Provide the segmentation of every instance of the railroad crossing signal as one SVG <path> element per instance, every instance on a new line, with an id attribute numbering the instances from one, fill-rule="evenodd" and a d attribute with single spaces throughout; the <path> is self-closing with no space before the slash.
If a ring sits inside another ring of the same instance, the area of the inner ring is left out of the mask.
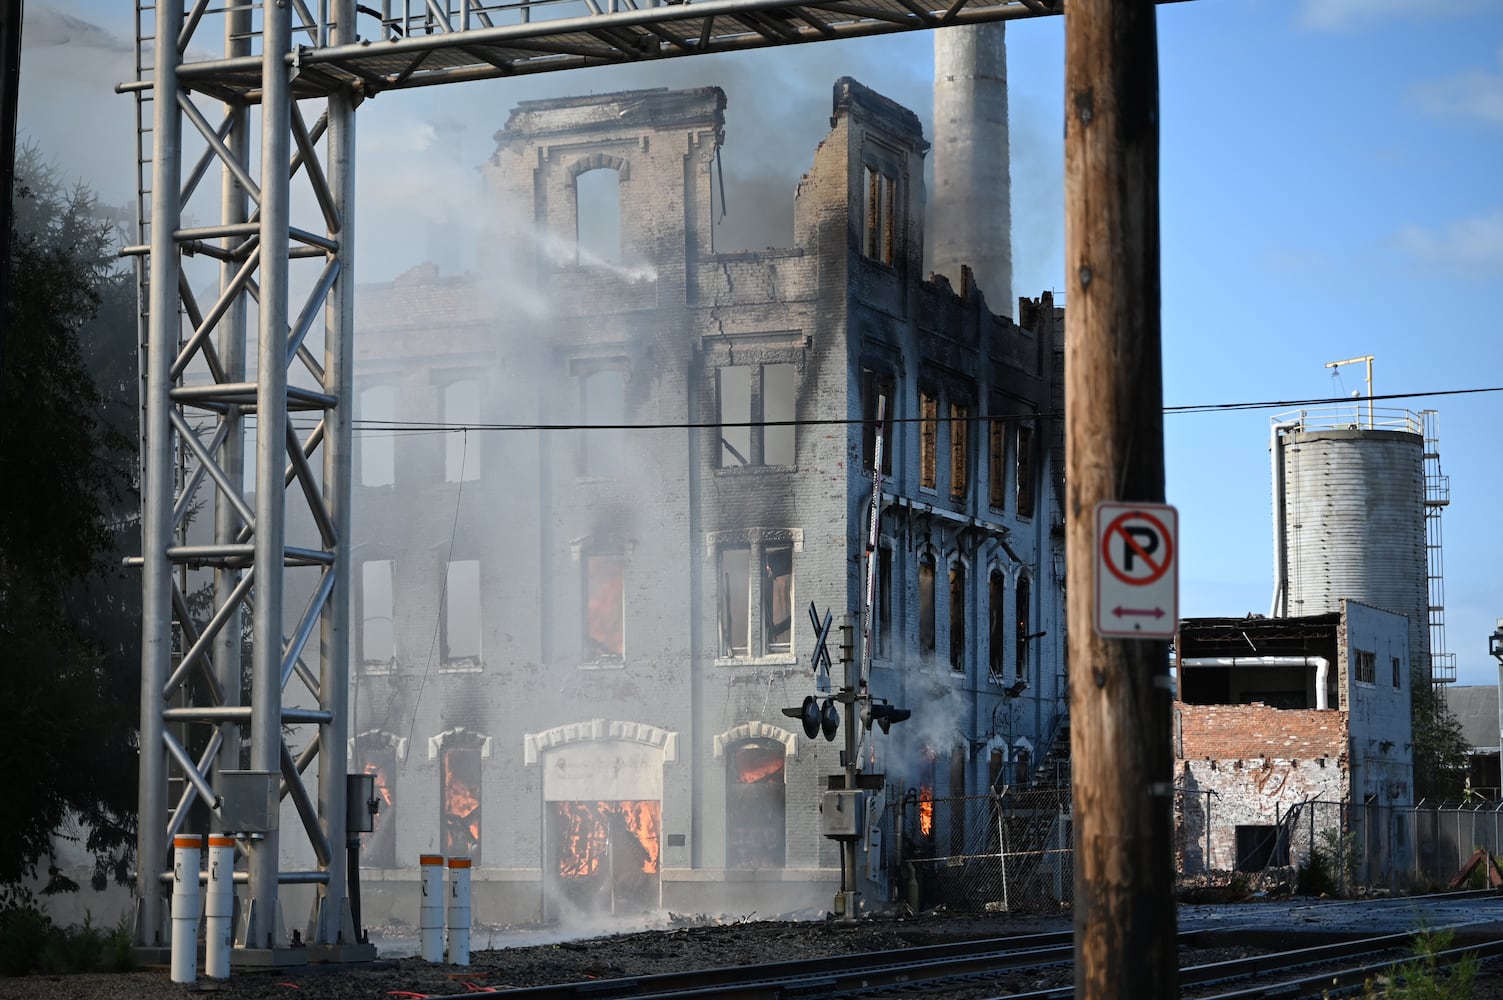
<path id="1" fill-rule="evenodd" d="M 1172 638 L 1177 630 L 1178 612 L 1177 563 L 1177 509 L 1161 504 L 1100 503 L 1096 509 L 1095 552 L 1095 632 L 1106 638 Z"/>
<path id="2" fill-rule="evenodd" d="M 827 610 L 824 616 L 822 625 L 815 604 L 811 601 L 809 608 L 810 619 L 816 633 L 812 662 L 814 671 L 818 676 L 822 672 L 827 676 L 831 668 L 831 660 L 826 644 L 833 621 L 832 613 Z"/>

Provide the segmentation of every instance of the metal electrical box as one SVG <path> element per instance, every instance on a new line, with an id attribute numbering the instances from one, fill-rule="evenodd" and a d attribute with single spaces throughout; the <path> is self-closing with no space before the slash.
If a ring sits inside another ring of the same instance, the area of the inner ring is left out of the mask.
<path id="1" fill-rule="evenodd" d="M 861 790 L 838 789 L 824 791 L 821 806 L 821 820 L 822 834 L 826 837 L 836 839 L 857 839 L 861 835 L 866 793 Z"/>
<path id="2" fill-rule="evenodd" d="M 222 771 L 220 775 L 221 821 L 225 831 L 236 833 L 267 833 L 278 829 L 280 808 L 280 775 L 274 772 L 262 771 Z"/>

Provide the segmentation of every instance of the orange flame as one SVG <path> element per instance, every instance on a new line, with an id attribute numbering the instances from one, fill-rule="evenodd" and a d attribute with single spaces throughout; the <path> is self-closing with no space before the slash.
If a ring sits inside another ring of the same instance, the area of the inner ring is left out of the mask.
<path id="1" fill-rule="evenodd" d="M 933 790 L 930 786 L 920 786 L 918 802 L 920 833 L 925 837 L 932 836 L 934 823 L 934 813 Z"/>
<path id="2" fill-rule="evenodd" d="M 654 874 L 658 873 L 659 855 L 659 820 L 660 804 L 655 801 L 620 802 L 621 811 L 628 828 L 642 846 L 646 855 L 642 863 L 642 871 L 647 874 Z"/>
<path id="3" fill-rule="evenodd" d="M 757 764 L 754 760 L 745 760 L 742 768 L 736 776 L 739 783 L 749 784 L 775 777 L 781 777 L 784 767 L 783 755 L 779 753 L 776 757 Z"/>

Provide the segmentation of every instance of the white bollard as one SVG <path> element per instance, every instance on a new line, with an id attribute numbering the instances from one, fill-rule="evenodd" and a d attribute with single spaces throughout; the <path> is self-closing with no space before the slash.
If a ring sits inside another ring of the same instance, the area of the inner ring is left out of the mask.
<path id="1" fill-rule="evenodd" d="M 422 895 L 420 913 L 421 950 L 420 957 L 427 962 L 442 962 L 444 953 L 443 938 L 445 901 L 443 887 L 443 870 L 444 858 L 440 855 L 426 855 L 420 855 L 421 885 Z"/>
<path id="2" fill-rule="evenodd" d="M 231 973 L 230 964 L 234 899 L 235 839 L 230 836 L 211 834 L 208 838 L 207 889 L 205 899 L 205 975 L 210 978 L 221 979 L 229 978 Z"/>
<path id="3" fill-rule="evenodd" d="M 471 916 L 471 858 L 450 858 L 448 862 L 449 874 L 449 897 L 447 910 L 449 955 L 450 964 L 465 966 L 470 964 Z"/>
<path id="4" fill-rule="evenodd" d="M 199 835 L 175 835 L 174 842 L 173 888 L 171 902 L 171 982 L 194 983 L 196 976 L 197 942 L 200 905 L 200 858 L 202 839 Z"/>

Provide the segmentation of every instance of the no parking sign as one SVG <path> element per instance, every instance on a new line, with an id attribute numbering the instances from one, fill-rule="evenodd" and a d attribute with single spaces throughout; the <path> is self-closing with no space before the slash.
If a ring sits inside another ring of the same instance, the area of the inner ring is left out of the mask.
<path id="1" fill-rule="evenodd" d="M 1095 628 L 1100 636 L 1117 638 L 1172 638 L 1177 628 L 1177 509 L 1163 504 L 1100 503 L 1096 509 L 1095 552 Z"/>

